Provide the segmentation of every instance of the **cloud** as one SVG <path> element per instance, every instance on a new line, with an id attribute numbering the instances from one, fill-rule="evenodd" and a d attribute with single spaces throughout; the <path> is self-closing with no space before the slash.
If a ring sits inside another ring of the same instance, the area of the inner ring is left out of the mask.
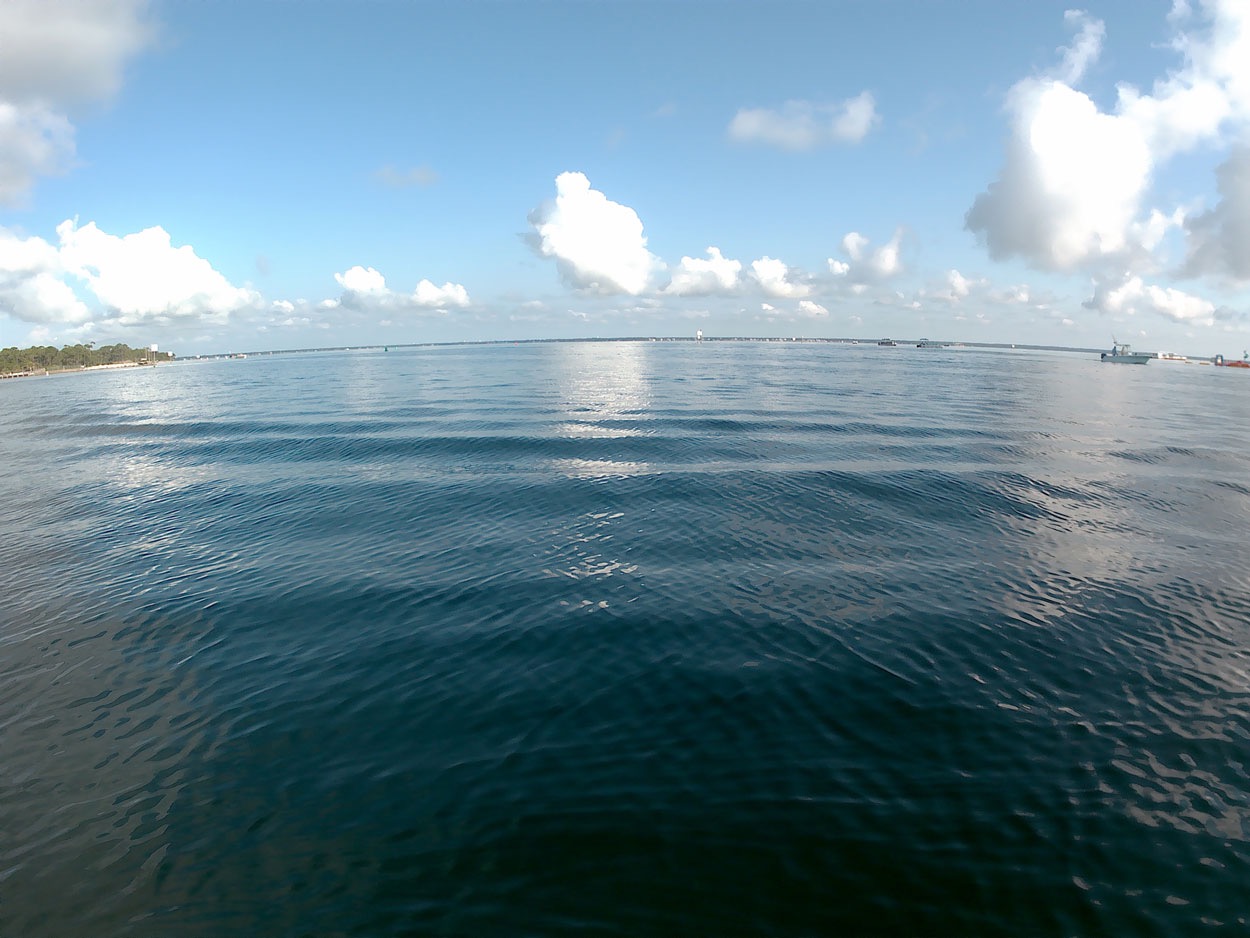
<path id="1" fill-rule="evenodd" d="M 752 277 L 768 295 L 780 298 L 801 298 L 810 295 L 811 287 L 807 284 L 794 282 L 791 278 L 790 270 L 784 262 L 766 256 L 752 262 L 751 267 Z"/>
<path id="2" fill-rule="evenodd" d="M 956 269 L 951 269 L 948 273 L 947 280 L 949 287 L 949 297 L 955 300 L 962 299 L 968 296 L 972 286 L 972 282 L 965 277 Z"/>
<path id="3" fill-rule="evenodd" d="M 37 104 L 20 107 L 0 99 L 0 204 L 20 205 L 38 176 L 56 175 L 65 172 L 73 162 L 75 151 L 74 128 L 65 117 Z"/>
<path id="4" fill-rule="evenodd" d="M 440 287 L 436 286 L 430 281 L 423 278 L 418 284 L 413 294 L 413 298 L 417 305 L 427 307 L 443 307 L 452 306 L 465 307 L 469 305 L 469 297 L 466 289 L 461 284 L 445 283 Z"/>
<path id="5" fill-rule="evenodd" d="M 1165 161 L 1204 142 L 1218 139 L 1230 124 L 1245 126 L 1250 114 L 1250 9 L 1242 0 L 1210 0 L 1201 5 L 1203 17 L 1191 32 L 1178 32 L 1170 45 L 1181 56 L 1181 65 L 1154 84 L 1148 95 L 1125 83 L 1118 86 L 1114 111 L 1104 113 L 1089 96 L 1073 87 L 1100 53 L 1104 31 L 1102 23 L 1073 12 L 1065 19 L 1080 30 L 1053 74 L 1027 78 L 1015 84 L 1006 98 L 1012 127 L 1000 177 L 975 199 L 964 220 L 967 228 L 980 236 L 993 259 L 1020 257 L 1045 270 L 1156 264 L 1151 255 L 1169 226 L 1179 223 L 1183 212 L 1145 208 L 1155 170 Z M 1192 12 L 1177 6 L 1171 21 L 1179 26 Z"/>
<path id="6" fill-rule="evenodd" d="M 438 173 L 426 165 L 422 165 L 402 170 L 392 165 L 388 164 L 376 171 L 374 175 L 382 184 L 392 188 L 406 188 L 415 187 L 426 188 L 436 183 L 439 178 Z"/>
<path id="7" fill-rule="evenodd" d="M 840 278 L 845 278 L 856 284 L 887 280 L 902 273 L 904 269 L 901 256 L 902 229 L 898 229 L 886 245 L 872 249 L 870 241 L 860 233 L 852 231 L 845 235 L 841 243 L 841 249 L 848 261 L 842 261 L 828 257 L 827 262 L 830 272 Z"/>
<path id="8" fill-rule="evenodd" d="M 0 94 L 8 100 L 24 102 L 37 100 L 67 104 L 111 97 L 120 88 L 124 63 L 154 39 L 154 27 L 146 20 L 149 0 L 6 0 L 0 6 L 0 32 L 5 38 L 5 52 L 0 58 Z"/>
<path id="9" fill-rule="evenodd" d="M 413 307 L 443 309 L 450 306 L 467 307 L 470 303 L 469 294 L 464 286 L 448 282 L 439 287 L 426 278 L 419 281 L 413 293 L 408 295 L 398 293 L 387 287 L 384 276 L 374 268 L 356 265 L 343 273 L 335 273 L 334 278 L 345 291 L 339 301 L 327 301 L 334 305 L 354 309 L 382 310 L 400 310 Z"/>
<path id="10" fill-rule="evenodd" d="M 93 223 L 80 227 L 73 221 L 65 221 L 56 228 L 60 241 L 60 259 L 66 270 L 84 282 L 120 323 L 131 324 L 172 319 L 200 319 L 224 322 L 229 313 L 259 301 L 252 290 L 235 287 L 189 246 L 173 247 L 169 234 L 158 226 L 120 237 L 103 232 Z"/>
<path id="11" fill-rule="evenodd" d="M 1194 295 L 1172 288 L 1166 288 L 1144 283 L 1140 277 L 1130 275 L 1111 288 L 1104 284 L 1097 285 L 1094 295 L 1083 305 L 1100 312 L 1119 315 L 1134 315 L 1145 312 L 1163 316 L 1177 322 L 1188 322 L 1210 325 L 1218 318 L 1215 304 Z"/>
<path id="12" fill-rule="evenodd" d="M 0 311 L 30 323 L 81 323 L 90 319 L 90 311 L 61 277 L 64 273 L 57 249 L 40 238 L 19 238 L 0 228 Z"/>
<path id="13" fill-rule="evenodd" d="M 258 296 L 249 289 L 235 287 L 189 246 L 173 247 L 169 235 L 159 226 L 121 237 L 103 232 L 93 223 L 81 227 L 69 219 L 57 227 L 58 246 L 36 237 L 21 239 L 0 228 L 0 311 L 27 322 L 58 324 L 98 322 L 133 325 L 180 320 L 224 321 L 230 313 L 258 302 Z M 93 308 L 80 294 L 93 295 L 99 304 Z"/>
<path id="14" fill-rule="evenodd" d="M 797 306 L 801 315 L 811 318 L 821 318 L 826 317 L 830 314 L 827 308 L 819 304 L 809 300 L 801 300 Z"/>
<path id="15" fill-rule="evenodd" d="M 109 99 L 120 87 L 125 63 L 154 39 L 154 30 L 147 20 L 148 0 L 5 0 L 0 3 L 0 37 L 4 37 L 0 54 L 0 204 L 19 204 L 37 177 L 65 172 L 74 159 L 74 131 L 68 115 L 86 102 Z"/>
<path id="16" fill-rule="evenodd" d="M 1185 226 L 1189 235 L 1188 254 L 1184 272 L 1190 275 L 1225 275 L 1241 281 L 1250 281 L 1250 147 L 1242 147 L 1235 151 L 1216 172 L 1221 201 L 1209 211 L 1188 220 Z"/>
<path id="17" fill-rule="evenodd" d="M 591 188 L 587 177 L 579 172 L 565 172 L 556 177 L 557 199 L 534 210 L 528 218 L 534 232 L 529 242 L 542 256 L 554 258 L 561 276 L 572 285 L 587 292 L 638 295 L 647 290 L 653 275 L 662 265 L 648 250 L 641 220 L 633 209 L 610 200 L 601 192 Z"/>
<path id="18" fill-rule="evenodd" d="M 335 273 L 333 278 L 349 293 L 364 295 L 388 293 L 383 275 L 372 267 L 366 268 L 357 265 L 342 273 Z"/>
<path id="19" fill-rule="evenodd" d="M 708 260 L 704 260 L 685 256 L 673 271 L 668 285 L 663 292 L 675 295 L 704 295 L 731 292 L 738 286 L 742 265 L 740 261 L 725 258 L 717 247 L 707 247 Z"/>
<path id="20" fill-rule="evenodd" d="M 1100 21 L 1091 19 L 1084 11 L 1068 9 L 1064 14 L 1065 21 L 1078 27 L 1079 31 L 1072 44 L 1059 50 L 1062 55 L 1062 63 L 1059 70 L 1059 79 L 1070 86 L 1079 82 L 1090 65 L 1095 62 L 1100 54 L 1105 34 L 1104 24 Z"/>
<path id="21" fill-rule="evenodd" d="M 764 108 L 740 109 L 730 123 L 728 131 L 731 138 L 740 142 L 766 144 L 790 150 L 808 150 L 827 145 L 859 143 L 879 121 L 874 96 L 867 90 L 857 96 L 835 104 L 816 104 L 799 100 L 787 101 L 779 111 Z"/>

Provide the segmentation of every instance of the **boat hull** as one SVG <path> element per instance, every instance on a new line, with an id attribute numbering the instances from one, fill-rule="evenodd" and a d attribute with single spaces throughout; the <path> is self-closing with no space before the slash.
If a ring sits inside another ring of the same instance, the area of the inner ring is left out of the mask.
<path id="1" fill-rule="evenodd" d="M 1125 354 L 1114 354 L 1105 352 L 1101 354 L 1101 360 L 1108 363 L 1129 364 L 1143 365 L 1150 361 L 1152 356 L 1144 354 L 1131 353 Z"/>

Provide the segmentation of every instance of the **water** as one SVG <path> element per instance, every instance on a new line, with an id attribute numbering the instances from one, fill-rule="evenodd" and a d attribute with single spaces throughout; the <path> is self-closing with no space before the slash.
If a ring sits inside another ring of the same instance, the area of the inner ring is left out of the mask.
<path id="1" fill-rule="evenodd" d="M 1120 369 L 1080 356 L 760 343 L 564 343 L 257 358 L 0 383 L 0 935 L 813 934 L 1171 934 L 1248 927 L 1250 877 L 1250 377 L 1237 371 L 1162 364 Z"/>

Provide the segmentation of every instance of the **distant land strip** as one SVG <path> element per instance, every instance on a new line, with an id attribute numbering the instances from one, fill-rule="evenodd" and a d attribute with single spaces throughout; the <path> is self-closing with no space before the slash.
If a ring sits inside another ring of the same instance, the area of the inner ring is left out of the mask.
<path id="1" fill-rule="evenodd" d="M 21 377 L 104 368 L 136 367 L 175 359 L 173 353 L 133 348 L 121 343 L 96 347 L 94 343 L 64 346 L 61 350 L 53 346 L 35 346 L 24 349 L 13 347 L 0 349 L 0 377 Z"/>
<path id="2" fill-rule="evenodd" d="M 879 340 L 845 337 L 796 337 L 790 338 L 739 336 L 649 336 L 607 337 L 539 338 L 473 340 L 405 343 L 377 343 L 365 345 L 243 351 L 188 356 L 184 361 L 197 361 L 246 357 L 350 351 L 369 351 L 397 349 L 480 346 L 500 346 L 540 344 L 603 342 L 700 342 L 805 343 L 809 344 L 876 345 Z M 925 342 L 946 347 L 1047 351 L 1089 354 L 1097 354 L 1106 349 L 1064 346 L 1011 343 L 991 343 L 914 339 L 896 340 L 899 345 L 915 345 Z"/>

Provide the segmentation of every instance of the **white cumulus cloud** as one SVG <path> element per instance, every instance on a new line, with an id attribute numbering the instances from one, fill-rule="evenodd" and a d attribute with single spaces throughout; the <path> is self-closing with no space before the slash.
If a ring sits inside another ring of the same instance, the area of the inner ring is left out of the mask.
<path id="1" fill-rule="evenodd" d="M 1148 206 L 1154 174 L 1163 162 L 1200 144 L 1217 141 L 1232 127 L 1245 131 L 1250 120 L 1250 5 L 1243 0 L 1204 0 L 1196 14 L 1187 6 L 1174 7 L 1171 24 L 1193 28 L 1176 34 L 1171 45 L 1182 61 L 1145 92 L 1125 83 L 1119 84 L 1114 109 L 1105 111 L 1075 86 L 1100 54 L 1105 31 L 1103 23 L 1071 11 L 1065 18 L 1078 32 L 1053 74 L 1025 78 L 1013 87 L 1006 98 L 1011 130 L 1000 175 L 973 203 L 966 216 L 966 227 L 979 235 L 993 258 L 1020 257 L 1043 269 L 1068 270 L 1092 267 L 1140 269 L 1158 262 L 1151 255 L 1168 229 L 1182 223 L 1183 211 Z M 1196 270 L 1216 264 L 1201 235 L 1219 227 L 1230 217 L 1215 214 L 1191 229 L 1198 234 L 1191 261 Z M 1235 213 L 1237 195 L 1227 203 Z"/>
<path id="2" fill-rule="evenodd" d="M 766 256 L 752 262 L 751 269 L 753 278 L 765 293 L 771 296 L 781 298 L 801 298 L 811 295 L 810 285 L 793 280 L 789 268 L 783 261 Z"/>
<path id="3" fill-rule="evenodd" d="M 1094 295 L 1085 303 L 1086 307 L 1112 314 L 1133 315 L 1144 312 L 1163 316 L 1177 322 L 1190 322 L 1211 325 L 1217 317 L 1217 308 L 1213 303 L 1195 295 L 1173 288 L 1167 288 L 1145 283 L 1139 276 L 1130 276 L 1113 286 L 1097 285 Z"/>
<path id="4" fill-rule="evenodd" d="M 330 303 L 352 309 L 393 310 L 418 307 L 443 309 L 450 306 L 465 307 L 470 303 L 469 294 L 464 286 L 450 282 L 444 283 L 441 287 L 426 279 L 420 280 L 411 295 L 400 294 L 387 287 L 385 277 L 374 268 L 357 265 L 342 273 L 334 273 L 335 280 L 344 288 L 343 297 Z"/>
<path id="5" fill-rule="evenodd" d="M 854 97 L 834 104 L 819 104 L 798 100 L 788 101 L 778 110 L 763 108 L 740 109 L 731 121 L 728 131 L 731 138 L 743 142 L 768 144 L 791 150 L 805 150 L 836 143 L 859 143 L 879 121 L 874 96 L 867 90 Z"/>
<path id="6" fill-rule="evenodd" d="M 901 253 L 902 229 L 896 231 L 890 241 L 876 248 L 872 248 L 869 239 L 858 232 L 850 232 L 842 238 L 841 249 L 848 261 L 841 261 L 831 257 L 827 261 L 830 271 L 836 276 L 849 279 L 856 284 L 890 279 L 903 272 L 903 265 Z"/>
<path id="7" fill-rule="evenodd" d="M 555 180 L 557 194 L 555 200 L 534 210 L 529 218 L 533 231 L 531 242 L 542 256 L 553 258 L 562 276 L 574 286 L 592 292 L 637 295 L 646 291 L 660 263 L 648 250 L 641 220 L 632 208 L 610 200 L 601 192 L 592 188 L 586 176 L 579 172 L 563 172 Z"/>
<path id="8" fill-rule="evenodd" d="M 719 248 L 712 246 L 707 248 L 708 260 L 683 256 L 680 263 L 673 269 L 669 284 L 663 292 L 678 295 L 703 295 L 733 291 L 738 285 L 742 265 L 740 261 L 724 258 Z"/>
<path id="9" fill-rule="evenodd" d="M 949 296 L 953 299 L 961 299 L 967 297 L 971 289 L 971 282 L 956 269 L 951 269 L 948 273 L 947 281 L 949 286 Z"/>
<path id="10" fill-rule="evenodd" d="M 60 257 L 64 267 L 86 283 L 99 300 L 123 323 L 130 324 L 153 320 L 190 318 L 222 321 L 232 312 L 257 301 L 254 291 L 234 286 L 189 246 L 173 247 L 169 234 L 158 226 L 120 237 L 103 232 L 93 223 L 80 227 L 73 221 L 67 221 L 56 227 L 60 240 Z"/>
<path id="11" fill-rule="evenodd" d="M 413 298 L 417 305 L 428 307 L 445 307 L 450 306 L 465 307 L 469 305 L 469 298 L 466 288 L 460 284 L 444 283 L 440 288 L 427 279 L 422 279 L 418 284 L 413 294 Z"/>
<path id="12" fill-rule="evenodd" d="M 56 227 L 60 243 L 55 245 L 40 238 L 20 238 L 0 229 L 0 311 L 29 322 L 60 324 L 106 321 L 127 325 L 173 320 L 223 321 L 231 312 L 259 302 L 254 291 L 234 286 L 189 246 L 174 247 L 166 231 L 157 226 L 120 237 L 103 232 L 93 223 L 82 226 L 69 219 Z M 92 296 L 98 301 L 94 308 L 85 301 Z"/>
<path id="13" fill-rule="evenodd" d="M 35 323 L 80 323 L 90 319 L 89 309 L 62 278 L 64 273 L 57 248 L 40 238 L 19 238 L 0 228 L 0 313 L 6 313 L 24 321 Z"/>
<path id="14" fill-rule="evenodd" d="M 351 293 L 364 295 L 373 294 L 384 294 L 388 292 L 384 276 L 372 267 L 367 268 L 357 265 L 342 273 L 334 273 L 335 280 L 347 291 Z"/>

